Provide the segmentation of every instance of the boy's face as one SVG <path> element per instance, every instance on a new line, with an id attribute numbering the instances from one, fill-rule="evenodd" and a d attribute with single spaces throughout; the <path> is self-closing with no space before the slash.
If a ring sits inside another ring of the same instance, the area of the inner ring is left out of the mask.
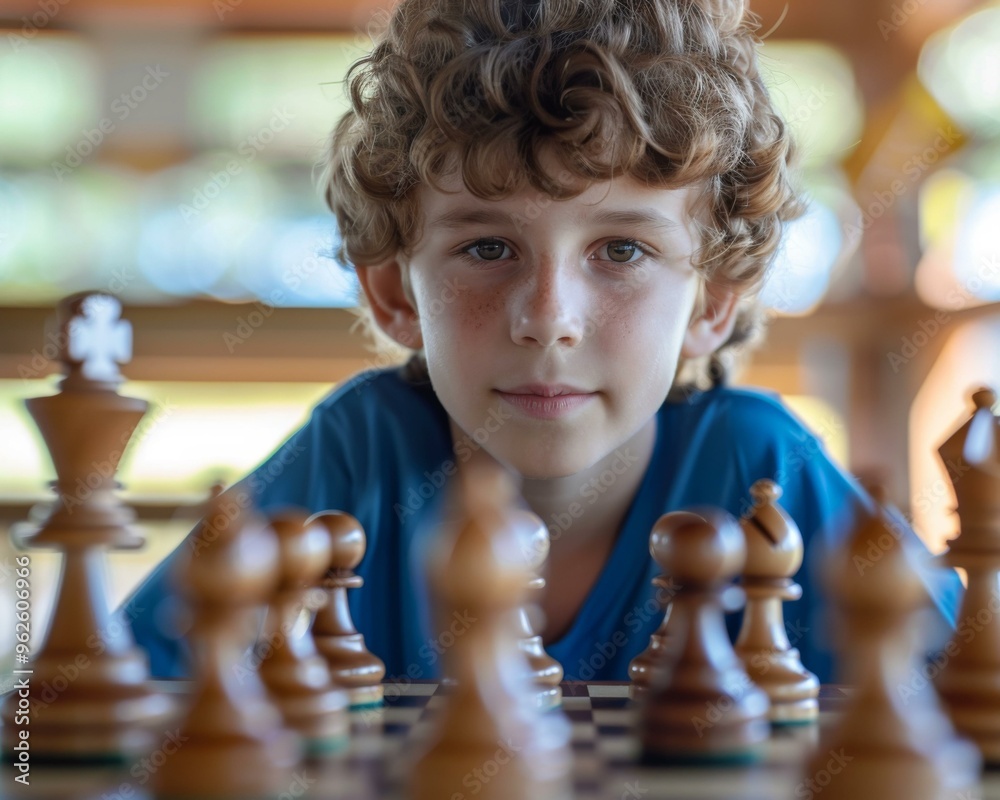
<path id="1" fill-rule="evenodd" d="M 697 239 L 689 212 L 695 189 L 652 189 L 628 177 L 595 184 L 575 198 L 558 202 L 531 189 L 501 201 L 476 199 L 455 176 L 444 188 L 459 190 L 453 195 L 422 185 L 417 189 L 422 218 L 421 235 L 407 257 L 358 271 L 379 324 L 392 336 L 413 348 L 423 345 L 434 390 L 455 424 L 496 458 L 529 480 L 562 477 L 588 468 L 644 431 L 671 387 L 682 351 L 689 357 L 710 353 L 731 331 L 733 297 L 710 292 L 692 321 L 701 280 L 690 264 Z M 570 394 L 562 398 L 539 398 L 537 384 L 570 386 Z"/>

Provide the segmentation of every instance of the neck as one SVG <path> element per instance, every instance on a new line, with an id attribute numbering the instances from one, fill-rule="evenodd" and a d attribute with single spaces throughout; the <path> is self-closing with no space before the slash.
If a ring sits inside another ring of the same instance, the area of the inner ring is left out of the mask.
<path id="1" fill-rule="evenodd" d="M 522 487 L 522 494 L 529 507 L 548 525 L 553 549 L 568 551 L 590 544 L 595 539 L 615 538 L 639 487 L 651 459 L 656 438 L 657 420 L 655 414 L 634 436 L 589 468 L 569 476 L 544 480 L 525 480 Z"/>
<path id="2" fill-rule="evenodd" d="M 590 467 L 572 475 L 558 478 L 524 480 L 521 485 L 521 494 L 528 507 L 541 518 L 549 529 L 551 548 L 564 553 L 592 545 L 597 540 L 615 539 L 650 462 L 656 439 L 657 419 L 655 414 L 628 440 Z M 493 458 L 484 449 L 471 456 L 473 460 Z M 452 419 L 451 426 L 453 437 L 457 437 L 460 432 Z"/>

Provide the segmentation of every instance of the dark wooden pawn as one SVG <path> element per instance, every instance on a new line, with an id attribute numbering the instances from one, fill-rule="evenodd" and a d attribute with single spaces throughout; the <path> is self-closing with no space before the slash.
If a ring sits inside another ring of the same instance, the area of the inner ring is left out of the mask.
<path id="1" fill-rule="evenodd" d="M 193 698 L 179 727 L 178 739 L 183 743 L 154 775 L 153 785 L 157 798 L 239 798 L 276 796 L 290 785 L 292 769 L 302 755 L 301 737 L 283 724 L 283 717 L 269 696 L 256 670 L 243 669 L 249 621 L 275 592 L 279 581 L 279 547 L 273 531 L 262 518 L 232 502 L 227 503 L 224 494 L 210 501 L 208 513 L 191 537 L 176 564 L 173 575 L 175 587 L 191 609 L 192 625 L 189 636 L 195 660 Z"/>
<path id="2" fill-rule="evenodd" d="M 363 581 L 354 571 L 364 557 L 366 549 L 366 537 L 360 522 L 350 514 L 337 511 L 325 511 L 311 518 L 326 527 L 331 537 L 332 549 L 331 561 L 323 585 L 329 595 L 329 601 L 317 612 L 313 625 L 313 635 L 317 648 L 326 660 L 335 683 L 347 689 L 351 708 L 378 705 L 383 702 L 384 690 L 381 682 L 385 675 L 385 663 L 367 649 L 363 635 L 355 628 L 349 607 L 347 590 L 361 588 Z"/>
<path id="3" fill-rule="evenodd" d="M 674 589 L 670 580 L 666 576 L 660 575 L 653 579 L 652 583 L 657 589 L 657 595 L 663 598 L 664 608 L 664 615 L 660 625 L 651 636 L 647 648 L 631 660 L 629 665 L 630 695 L 633 699 L 639 699 L 653 686 L 657 673 L 666 667 L 671 657 L 669 647 L 669 624 L 671 617 L 671 608 Z"/>
<path id="4" fill-rule="evenodd" d="M 302 735 L 311 754 L 317 754 L 346 747 L 349 729 L 347 692 L 333 682 L 326 660 L 317 651 L 311 630 L 307 627 L 303 630 L 297 624 L 302 613 L 307 610 L 307 596 L 324 575 L 331 561 L 332 545 L 327 528 L 314 521 L 308 521 L 305 512 L 289 510 L 273 516 L 270 521 L 279 543 L 279 584 L 272 598 L 262 637 L 265 655 L 260 666 L 260 675 L 288 725 Z"/>
<path id="5" fill-rule="evenodd" d="M 664 764 L 745 763 L 758 760 L 769 733 L 767 695 L 751 682 L 729 639 L 723 613 L 723 595 L 740 591 L 729 584 L 744 566 L 745 542 L 738 522 L 726 511 L 712 507 L 667 513 L 656 522 L 651 535 L 651 552 L 663 571 L 679 588 L 673 600 L 671 633 L 676 637 L 675 659 L 656 679 L 647 697 L 640 724 L 643 762 Z"/>

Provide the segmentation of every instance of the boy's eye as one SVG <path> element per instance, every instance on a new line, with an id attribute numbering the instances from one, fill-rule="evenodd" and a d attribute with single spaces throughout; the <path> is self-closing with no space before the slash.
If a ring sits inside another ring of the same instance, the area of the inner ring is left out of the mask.
<path id="1" fill-rule="evenodd" d="M 610 260 L 620 263 L 626 263 L 638 252 L 642 252 L 638 245 L 638 243 L 632 240 L 621 240 L 608 243 L 607 249 Z"/>
<path id="2" fill-rule="evenodd" d="M 476 242 L 468 247 L 464 252 L 478 256 L 479 260 L 488 261 L 492 261 L 499 260 L 503 257 L 506 246 L 502 241 L 496 240 L 488 240 L 484 239 Z"/>
<path id="3" fill-rule="evenodd" d="M 461 252 L 473 261 L 483 262 L 498 261 L 510 256 L 509 248 L 502 240 L 494 239 L 480 239 L 466 248 Z M 620 264 L 635 263 L 648 253 L 637 241 L 630 239 L 621 239 L 612 241 L 601 247 L 606 250 L 608 260 Z"/>

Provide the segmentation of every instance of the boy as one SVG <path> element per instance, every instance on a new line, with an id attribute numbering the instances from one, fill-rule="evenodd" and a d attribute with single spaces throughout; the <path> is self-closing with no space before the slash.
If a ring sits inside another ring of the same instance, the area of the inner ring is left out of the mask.
<path id="1" fill-rule="evenodd" d="M 433 677 L 442 651 L 430 626 L 422 558 L 441 518 L 445 480 L 471 458 L 495 458 L 521 479 L 523 502 L 546 522 L 551 534 L 543 639 L 570 679 L 625 679 L 628 661 L 644 648 L 662 617 L 650 580 L 658 573 L 648 553 L 648 533 L 662 512 L 707 503 L 740 514 L 749 510 L 748 489 L 757 478 L 773 478 L 784 488 L 782 503 L 803 531 L 808 553 L 837 541 L 872 503 L 827 457 L 813 436 L 772 396 L 724 386 L 732 353 L 757 328 L 753 292 L 762 283 L 785 223 L 801 210 L 789 178 L 790 140 L 757 73 L 753 17 L 738 3 L 680 0 L 651 2 L 551 0 L 545 2 L 405 0 L 396 8 L 385 37 L 349 73 L 352 108 L 335 126 L 324 186 L 343 241 L 337 259 L 355 266 L 374 322 L 393 340 L 416 351 L 406 367 L 368 371 L 345 382 L 315 409 L 310 420 L 270 460 L 230 492 L 248 492 L 264 511 L 291 503 L 314 512 L 333 507 L 356 515 L 368 533 L 368 551 L 359 571 L 367 585 L 351 599 L 355 622 L 391 676 Z M 167 636 L 172 605 L 165 581 L 168 558 L 133 598 L 136 638 L 151 651 L 154 675 L 183 673 L 183 647 Z M 804 597 L 786 610 L 790 639 L 823 682 L 832 679 L 817 578 L 807 570 L 800 578 Z M 926 579 L 940 611 L 953 617 L 955 575 Z M 908 528 L 903 535 L 917 551 L 920 543 Z"/>

